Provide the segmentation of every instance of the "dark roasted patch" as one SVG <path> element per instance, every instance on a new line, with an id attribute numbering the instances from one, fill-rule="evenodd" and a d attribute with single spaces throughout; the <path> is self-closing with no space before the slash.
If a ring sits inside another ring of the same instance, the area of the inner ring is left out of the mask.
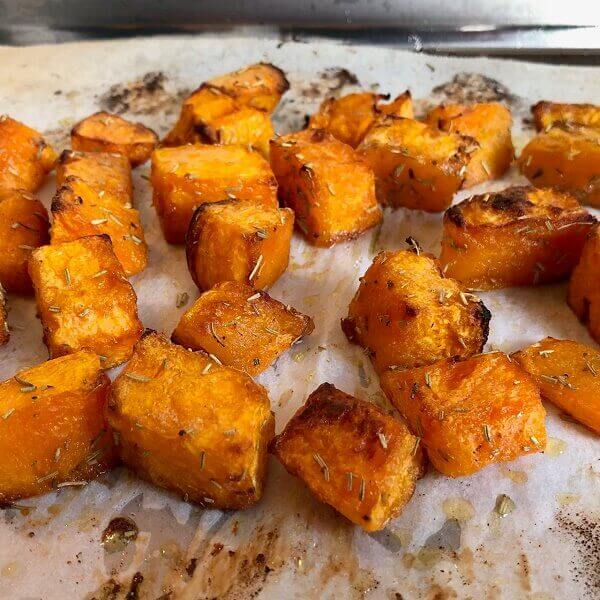
<path id="1" fill-rule="evenodd" d="M 511 103 L 517 99 L 509 90 L 506 86 L 496 80 L 483 75 L 479 73 L 472 73 L 464 72 L 458 74 L 450 81 L 434 88 L 432 93 L 442 96 L 445 102 L 464 104 L 487 102 L 502 102 Z"/>

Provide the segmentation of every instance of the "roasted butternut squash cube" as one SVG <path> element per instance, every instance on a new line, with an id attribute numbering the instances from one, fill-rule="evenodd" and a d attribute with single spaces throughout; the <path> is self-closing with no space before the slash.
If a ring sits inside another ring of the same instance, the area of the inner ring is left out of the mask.
<path id="1" fill-rule="evenodd" d="M 304 336 L 310 334 L 315 327 L 311 318 L 280 302 L 244 283 L 228 281 L 216 285 L 211 289 L 203 293 L 183 315 L 172 335 L 172 341 L 192 350 L 205 350 L 218 358 L 222 363 L 236 368 L 254 376 L 265 370 L 281 355 Z"/>
<path id="2" fill-rule="evenodd" d="M 471 155 L 466 171 L 463 187 L 471 187 L 488 180 L 501 177 L 509 168 L 514 156 L 514 150 L 511 134 L 512 117 L 509 109 L 497 102 L 479 103 L 471 105 L 453 104 L 438 106 L 428 113 L 426 121 L 431 125 L 443 131 L 456 133 L 468 136 L 478 141 L 480 147 Z"/>
<path id="3" fill-rule="evenodd" d="M 600 127 L 600 106 L 589 104 L 579 104 L 557 103 L 545 101 L 541 101 L 531 107 L 536 128 L 540 131 L 545 130 L 558 123 L 572 123 L 585 125 L 591 127 Z"/>
<path id="4" fill-rule="evenodd" d="M 350 304 L 347 318 L 342 320 L 342 328 L 349 341 L 361 345 L 368 353 L 378 374 L 388 368 L 410 368 L 429 364 L 448 357 L 466 358 L 481 352 L 487 340 L 491 315 L 483 303 L 454 280 L 443 276 L 435 259 L 430 255 L 408 251 L 379 253 L 361 280 L 358 290 Z"/>
<path id="5" fill-rule="evenodd" d="M 53 244 L 71 241 L 88 236 L 107 234 L 111 239 L 113 250 L 128 277 L 143 270 L 147 263 L 147 249 L 138 211 L 110 198 L 100 196 L 98 192 L 80 180 L 73 178 L 66 184 L 59 188 L 52 202 L 51 208 L 53 219 L 51 240 Z"/>
<path id="6" fill-rule="evenodd" d="M 128 360 L 143 330 L 137 314 L 137 300 L 136 295 L 112 249 L 110 238 L 105 234 L 39 248 L 32 253 L 29 263 L 29 272 L 32 279 L 39 313 L 44 330 L 44 340 L 52 358 L 86 349 L 94 350 L 101 358 L 103 367 L 110 368 Z"/>
<path id="7" fill-rule="evenodd" d="M 7 344 L 10 338 L 10 332 L 7 320 L 7 313 L 5 291 L 0 283 L 0 346 Z"/>
<path id="8" fill-rule="evenodd" d="M 555 405 L 581 423 L 600 434 L 600 352 L 596 349 L 571 340 L 560 340 L 548 337 L 513 354 L 512 358 L 521 368 L 532 376 L 539 387 L 543 398 Z"/>
<path id="9" fill-rule="evenodd" d="M 406 419 L 412 432 L 420 438 L 432 463 L 439 472 L 451 477 L 460 477 L 472 474 L 492 463 L 513 460 L 521 455 L 543 451 L 546 443 L 545 414 L 538 388 L 526 373 L 501 352 L 478 355 L 459 362 L 454 359 L 447 359 L 427 366 L 404 370 L 387 370 L 380 378 L 381 385 L 387 397 Z"/>
<path id="10" fill-rule="evenodd" d="M 109 423 L 117 437 L 119 453 L 124 463 L 144 479 L 180 494 L 187 500 L 198 503 L 206 508 L 239 509 L 248 507 L 260 499 L 264 485 L 268 457 L 267 446 L 274 433 L 274 421 L 266 391 L 246 374 L 218 364 L 202 353 L 191 352 L 173 344 L 154 332 L 149 332 L 137 343 L 133 356 L 111 387 L 107 412 Z"/>
<path id="11" fill-rule="evenodd" d="M 600 229 L 597 225 L 591 232 L 583 248 L 579 262 L 575 267 L 570 279 L 568 295 L 568 304 L 577 316 L 587 327 L 592 337 L 600 344 L 600 273 L 598 269 L 600 262 Z"/>
<path id="12" fill-rule="evenodd" d="M 294 210 L 297 224 L 304 234 L 308 242 L 317 246 L 330 246 L 339 242 L 357 237 L 381 221 L 382 212 L 376 201 L 373 172 L 359 158 L 353 149 L 338 140 L 324 130 L 312 129 L 280 137 L 271 141 L 271 164 L 279 185 L 279 196 L 282 202 Z"/>
<path id="13" fill-rule="evenodd" d="M 151 182 L 153 189 L 153 200 L 167 243 L 184 244 L 186 234 L 195 209 L 202 204 L 232 198 L 249 201 L 274 207 L 278 207 L 277 194 L 277 182 L 267 161 L 258 153 L 239 146 L 188 145 L 174 148 L 162 148 L 155 151 L 152 156 Z"/>
<path id="14" fill-rule="evenodd" d="M 116 457 L 112 437 L 108 430 L 104 415 L 107 393 L 110 381 L 103 372 L 98 356 L 90 351 L 82 351 L 55 359 L 20 372 L 10 379 L 0 383 L 0 491 L 0 504 L 45 493 L 57 488 L 70 485 L 81 485 L 108 470 L 114 465 Z"/>
<path id="15" fill-rule="evenodd" d="M 423 458 L 417 437 L 412 436 L 404 424 L 385 413 L 373 404 L 353 397 L 326 383 L 316 389 L 288 423 L 282 433 L 273 440 L 272 451 L 288 471 L 301 479 L 320 500 L 330 505 L 347 518 L 367 531 L 382 530 L 390 519 L 398 516 L 414 493 L 416 482 L 423 472 Z"/>
<path id="16" fill-rule="evenodd" d="M 124 155 L 115 153 L 87 152 L 75 152 L 71 150 L 65 150 L 61 155 L 57 171 L 57 187 L 65 184 L 75 178 L 84 182 L 106 200 L 110 199 L 118 202 L 127 207 L 131 208 L 133 203 L 133 188 L 131 176 L 131 167 L 128 159 Z"/>
<path id="17" fill-rule="evenodd" d="M 20 294 L 32 294 L 33 290 L 30 277 L 28 273 L 28 261 L 32 250 L 49 242 L 49 221 L 47 212 L 42 203 L 25 190 L 0 190 L 0 283 L 8 292 Z"/>
<path id="18" fill-rule="evenodd" d="M 553 186 L 576 193 L 581 202 L 596 207 L 600 207 L 600 128 L 558 123 L 548 130 L 535 136 L 524 148 L 518 160 L 519 169 L 535 187 Z"/>
<path id="19" fill-rule="evenodd" d="M 41 134 L 35 130 L 5 115 L 0 115 L 0 189 L 18 189 L 29 192 L 35 192 L 41 185 L 45 177 L 55 166 L 57 159 L 56 153 L 46 142 Z"/>
<path id="20" fill-rule="evenodd" d="M 578 261 L 587 236 L 595 221 L 594 217 L 581 207 L 573 195 L 549 188 L 513 187 L 494 193 L 474 196 L 448 209 L 444 217 L 444 231 L 440 261 L 447 275 L 458 280 L 470 288 L 487 289 L 524 285 L 534 285 L 561 280 L 568 276 Z"/>
<path id="21" fill-rule="evenodd" d="M 158 141 L 156 133 L 140 123 L 133 123 L 117 115 L 113 115 L 105 112 L 97 112 L 76 124 L 71 131 L 71 146 L 75 151 L 94 152 L 119 153 L 128 158 L 132 167 L 142 164 L 148 160 Z"/>
<path id="22" fill-rule="evenodd" d="M 320 106 L 318 112 L 310 117 L 308 127 L 312 129 L 323 129 L 332 134 L 335 138 L 344 143 L 356 148 L 368 130 L 381 115 L 392 114 L 403 117 L 413 118 L 412 98 L 408 90 L 389 104 L 382 104 L 382 100 L 387 100 L 389 96 L 367 92 L 349 94 L 340 98 L 327 98 Z"/>
<path id="23" fill-rule="evenodd" d="M 208 290 L 216 284 L 226 281 L 235 281 L 249 284 L 258 289 L 267 288 L 275 282 L 287 268 L 294 222 L 294 212 L 288 208 L 280 209 L 237 200 L 226 200 L 219 202 L 201 204 L 194 213 L 186 239 L 187 264 L 192 278 L 200 290 Z"/>
<path id="24" fill-rule="evenodd" d="M 460 189 L 473 153 L 479 149 L 479 145 L 474 139 L 455 133 L 447 133 L 416 120 L 389 115 L 380 119 L 368 132 L 357 149 L 359 153 L 371 167 L 375 174 L 377 198 L 384 205 L 436 212 L 446 209 L 451 203 L 454 193 Z"/>

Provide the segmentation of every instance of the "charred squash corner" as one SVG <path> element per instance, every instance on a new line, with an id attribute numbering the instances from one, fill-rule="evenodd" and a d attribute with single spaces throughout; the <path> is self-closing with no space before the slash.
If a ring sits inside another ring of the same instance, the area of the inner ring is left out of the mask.
<path id="1" fill-rule="evenodd" d="M 490 289 L 514 286 L 543 284 L 567 278 L 577 263 L 587 236 L 595 222 L 595 218 L 582 208 L 572 195 L 548 188 L 512 187 L 499 192 L 474 196 L 448 209 L 444 217 L 444 231 L 440 261 L 447 275 L 474 289 Z"/>
<path id="2" fill-rule="evenodd" d="M 291 474 L 300 478 L 320 500 L 330 505 L 347 518 L 367 531 L 382 530 L 388 521 L 399 514 L 413 495 L 417 480 L 423 472 L 423 458 L 418 438 L 412 435 L 403 423 L 386 414 L 371 403 L 357 399 L 326 383 L 316 389 L 288 423 L 282 433 L 275 438 L 271 447 L 273 453 Z"/>
<path id="3" fill-rule="evenodd" d="M 10 338 L 10 332 L 7 320 L 6 298 L 4 290 L 0 283 L 0 346 L 7 344 Z"/>
<path id="4" fill-rule="evenodd" d="M 124 463 L 143 478 L 159 486 L 179 493 L 185 499 L 209 509 L 239 509 L 248 507 L 260 499 L 265 482 L 268 453 L 267 446 L 274 433 L 274 421 L 266 391 L 246 374 L 220 364 L 202 353 L 192 352 L 172 344 L 155 332 L 147 332 L 136 346 L 133 356 L 111 387 L 107 410 L 108 422 L 118 438 L 118 451 Z"/>
<path id="5" fill-rule="evenodd" d="M 546 101 L 540 101 L 531 107 L 535 125 L 538 131 L 544 131 L 557 124 L 563 123 L 574 124 L 581 124 L 590 127 L 600 127 L 600 106 L 589 104 L 579 104 L 557 103 Z"/>
<path id="6" fill-rule="evenodd" d="M 188 311 L 184 313 L 172 335 L 172 341 L 188 349 L 205 351 L 217 357 L 223 364 L 232 366 L 254 377 L 266 369 L 293 344 L 312 332 L 314 325 L 311 318 L 280 302 L 244 283 L 229 281 L 218 284 L 200 296 Z"/>

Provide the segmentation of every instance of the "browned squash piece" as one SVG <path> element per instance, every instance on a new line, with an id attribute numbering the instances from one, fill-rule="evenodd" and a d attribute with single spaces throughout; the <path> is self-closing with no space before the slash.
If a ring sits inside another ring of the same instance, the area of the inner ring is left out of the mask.
<path id="1" fill-rule="evenodd" d="M 104 368 L 110 368 L 128 360 L 143 330 L 137 314 L 137 300 L 136 295 L 112 249 L 110 238 L 106 235 L 81 238 L 75 241 L 41 247 L 32 253 L 29 263 L 29 270 L 35 291 L 38 310 L 44 330 L 44 340 L 52 358 L 86 349 L 94 350 L 100 357 Z"/>
<path id="2" fill-rule="evenodd" d="M 600 434 L 600 354 L 598 350 L 577 342 L 568 340 L 560 340 L 548 337 L 512 355 L 513 360 L 532 376 L 541 391 L 542 397 L 572 416 L 574 419 Z"/>
<path id="3" fill-rule="evenodd" d="M 339 242 L 357 237 L 381 221 L 382 212 L 376 201 L 373 172 L 359 158 L 352 148 L 336 139 L 324 130 L 312 129 L 280 137 L 271 141 L 271 165 L 279 185 L 279 196 L 282 202 L 294 210 L 297 224 L 309 243 L 319 246 L 330 246 Z"/>
<path id="4" fill-rule="evenodd" d="M 494 193 L 474 196 L 448 209 L 444 217 L 444 231 L 440 261 L 447 275 L 474 289 L 490 289 L 514 286 L 548 283 L 566 278 L 577 264 L 587 235 L 596 220 L 577 201 L 572 195 L 548 188 L 513 187 Z"/>
<path id="5" fill-rule="evenodd" d="M 376 370 L 380 373 L 387 368 L 407 368 L 426 365 L 448 357 L 466 358 L 481 352 L 487 340 L 491 316 L 484 304 L 473 295 L 465 292 L 459 283 L 442 275 L 436 260 L 430 255 L 408 251 L 379 253 L 362 278 L 357 292 L 350 304 L 347 318 L 342 320 L 342 328 L 349 341 L 361 345 L 369 354 Z"/>
<path id="6" fill-rule="evenodd" d="M 450 205 L 454 194 L 462 185 L 471 156 L 480 146 L 474 139 L 455 133 L 446 133 L 419 121 L 390 115 L 382 118 L 369 130 L 357 149 L 375 173 L 377 197 L 381 203 L 395 208 L 404 207 L 432 212 L 442 211 Z"/>
<path id="7" fill-rule="evenodd" d="M 472 154 L 466 170 L 463 187 L 471 187 L 488 180 L 501 177 L 509 168 L 514 156 L 514 151 L 511 134 L 512 117 L 509 109 L 497 102 L 479 103 L 471 105 L 453 104 L 438 106 L 428 113 L 426 121 L 431 125 L 443 131 L 456 133 L 468 136 L 476 139 L 480 147 Z"/>
<path id="8" fill-rule="evenodd" d="M 5 292 L 0 283 L 0 346 L 7 344 L 10 338 L 10 331 L 7 320 L 7 313 Z"/>
<path id="9" fill-rule="evenodd" d="M 179 119 L 164 141 L 167 146 L 174 146 L 207 141 L 203 130 L 208 126 L 214 128 L 216 120 L 245 108 L 256 109 L 268 114 L 261 121 L 263 128 L 266 122 L 270 123 L 268 116 L 276 107 L 282 95 L 289 88 L 289 84 L 283 72 L 275 66 L 264 63 L 258 63 L 241 70 L 215 78 L 203 84 L 184 101 Z M 248 130 L 245 135 L 256 143 L 257 138 Z M 258 116 L 253 117 L 258 122 Z"/>
<path id="10" fill-rule="evenodd" d="M 118 449 L 123 462 L 144 479 L 182 495 L 184 499 L 198 503 L 206 508 L 239 509 L 248 507 L 260 499 L 265 481 L 268 455 L 267 448 L 274 432 L 274 421 L 266 391 L 246 374 L 212 361 L 202 353 L 191 352 L 175 345 L 153 332 L 148 332 L 136 346 L 133 356 L 111 387 L 107 412 L 108 420 L 118 439 Z"/>
<path id="11" fill-rule="evenodd" d="M 41 185 L 45 177 L 55 166 L 57 159 L 56 153 L 45 141 L 41 134 L 20 122 L 5 115 L 0 115 L 0 190 L 18 189 L 29 192 L 35 192 Z"/>
<path id="12" fill-rule="evenodd" d="M 21 190 L 0 190 L 0 283 L 8 292 L 20 294 L 32 294 L 33 290 L 31 280 L 27 270 L 29 257 L 33 249 L 48 243 L 49 239 L 48 229 L 49 225 L 48 214 L 43 204 L 29 193 Z"/>
<path id="13" fill-rule="evenodd" d="M 568 296 L 568 304 L 576 315 L 587 327 L 592 337 L 600 344 L 600 229 L 596 225 L 585 244 L 579 262 L 575 267 L 570 280 Z"/>
<path id="14" fill-rule="evenodd" d="M 541 101 L 531 107 L 535 125 L 538 131 L 545 130 L 558 123 L 573 123 L 585 125 L 591 127 L 600 127 L 600 106 L 589 104 L 579 104 L 557 103 L 546 101 Z"/>
<path id="15" fill-rule="evenodd" d="M 518 160 L 519 169 L 535 187 L 553 186 L 576 193 L 581 202 L 600 208 L 600 129 L 577 125 L 558 123 L 547 131 L 539 134 L 525 146 Z"/>
<path id="16" fill-rule="evenodd" d="M 66 184 L 59 188 L 52 202 L 51 209 L 53 217 L 52 232 L 52 245 L 75 240 L 81 237 L 106 234 L 111 238 L 113 250 L 128 277 L 143 270 L 147 263 L 147 249 L 138 211 L 108 197 L 100 196 L 98 192 L 80 180 L 73 178 Z"/>
<path id="17" fill-rule="evenodd" d="M 90 351 L 82 351 L 49 361 L 20 372 L 12 378 L 0 384 L 0 504 L 45 493 L 57 488 L 71 485 L 80 486 L 111 468 L 116 458 L 112 438 L 104 418 L 105 403 L 110 380 L 104 375 L 97 355 Z"/>
<path id="18" fill-rule="evenodd" d="M 312 129 L 323 129 L 327 131 L 340 141 L 356 148 L 363 138 L 368 130 L 381 115 L 392 114 L 403 117 L 413 118 L 412 98 L 408 90 L 389 104 L 381 104 L 382 100 L 387 100 L 389 96 L 367 92 L 349 94 L 339 98 L 328 97 L 320 106 L 318 112 L 310 117 L 308 127 Z"/>
<path id="19" fill-rule="evenodd" d="M 300 478 L 320 500 L 330 505 L 347 518 L 367 531 L 382 530 L 390 519 L 398 516 L 414 493 L 416 482 L 423 472 L 423 457 L 416 437 L 412 436 L 403 423 L 386 414 L 373 404 L 353 397 L 326 383 L 316 389 L 288 423 L 282 433 L 275 438 L 272 444 L 272 451 L 291 474 Z"/>
<path id="20" fill-rule="evenodd" d="M 420 438 L 427 451 L 430 460 L 438 471 L 450 477 L 468 476 L 493 463 L 513 460 L 521 455 L 543 451 L 546 443 L 545 414 L 538 388 L 526 374 L 503 353 L 496 352 L 472 357 L 460 362 L 453 359 L 447 359 L 428 366 L 405 370 L 388 370 L 380 377 L 382 388 L 389 399 L 406 419 L 412 432 Z"/>
<path id="21" fill-rule="evenodd" d="M 75 151 L 94 152 L 119 153 L 128 158 L 133 168 L 134 167 L 147 161 L 158 141 L 156 133 L 140 123 L 133 123 L 119 116 L 103 112 L 97 112 L 76 124 L 71 131 L 71 146 Z"/>
<path id="22" fill-rule="evenodd" d="M 202 204 L 194 213 L 186 239 L 186 251 L 188 267 L 192 278 L 200 290 L 208 290 L 216 284 L 226 281 L 235 281 L 249 284 L 258 289 L 268 288 L 287 270 L 295 213 L 289 209 L 274 208 L 236 200 L 226 200 L 221 202 Z"/>
<path id="23" fill-rule="evenodd" d="M 311 318 L 280 302 L 244 283 L 229 281 L 218 284 L 200 296 L 182 317 L 172 335 L 172 341 L 192 350 L 204 350 L 217 357 L 222 363 L 236 368 L 254 376 L 265 370 L 281 355 L 304 336 L 310 334 L 315 327 Z"/>
<path id="24" fill-rule="evenodd" d="M 267 161 L 258 153 L 239 146 L 188 145 L 182 147 L 157 149 L 152 156 L 151 182 L 153 189 L 153 200 L 167 243 L 183 244 L 194 211 L 200 204 L 220 201 L 229 198 L 236 198 L 270 206 L 277 208 L 277 182 Z"/>
<path id="25" fill-rule="evenodd" d="M 131 208 L 133 201 L 133 187 L 131 177 L 131 167 L 128 159 L 123 154 L 92 152 L 76 152 L 67 150 L 62 153 L 57 170 L 57 187 L 67 183 L 74 178 L 83 181 L 105 199 L 111 199 Z"/>

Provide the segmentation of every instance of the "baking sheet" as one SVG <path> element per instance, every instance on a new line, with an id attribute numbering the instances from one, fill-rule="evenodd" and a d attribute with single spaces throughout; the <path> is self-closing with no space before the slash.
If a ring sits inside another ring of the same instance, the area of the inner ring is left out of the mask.
<path id="1" fill-rule="evenodd" d="M 536 600 L 600 598 L 600 444 L 598 439 L 548 406 L 549 452 L 490 467 L 472 477 L 452 480 L 429 470 L 405 511 L 382 532 L 368 535 L 317 501 L 272 459 L 264 500 L 246 512 L 202 511 L 119 470 L 81 489 L 70 488 L 0 511 L 0 598 L 34 599 L 203 598 L 524 598 Z M 363 88 L 396 94 L 410 87 L 419 109 L 446 99 L 500 99 L 510 104 L 515 118 L 515 143 L 520 148 L 532 131 L 526 122 L 529 105 L 539 99 L 598 102 L 600 83 L 597 69 L 481 59 L 442 58 L 374 47 L 282 42 L 276 39 L 209 35 L 193 37 L 161 37 L 31 48 L 0 48 L 0 109 L 46 133 L 52 142 L 64 148 L 73 122 L 97 110 L 108 109 L 143 122 L 163 134 L 176 118 L 181 98 L 206 78 L 261 60 L 271 61 L 287 71 L 292 86 L 274 117 L 279 133 L 299 128 L 325 95 L 350 92 L 359 82 Z M 383 226 L 357 240 L 327 250 L 310 248 L 295 234 L 290 267 L 269 293 L 314 317 L 316 332 L 258 378 L 269 391 L 279 430 L 313 389 L 326 380 L 359 397 L 386 404 L 370 364 L 360 349 L 347 343 L 338 325 L 363 273 L 378 250 L 402 248 L 408 234 L 418 239 L 426 250 L 438 253 L 442 216 L 402 210 L 386 212 Z M 549 334 L 593 343 L 565 304 L 565 285 L 494 291 L 481 295 L 493 315 L 488 347 L 509 352 Z M 139 298 L 140 316 L 146 326 L 170 334 L 184 308 L 175 308 L 180 292 L 197 295 L 185 266 L 184 249 L 165 245 L 152 207 L 147 164 L 134 172 L 135 193 L 150 251 L 148 270 L 132 279 Z M 33 301 L 9 296 L 12 342 L 0 351 L 0 378 L 9 378 L 16 370 L 47 359 Z M 137 523 L 141 534 L 122 552 L 107 553 L 100 543 L 101 533 L 113 516 L 127 515 Z M 493 511 L 498 494 L 507 494 L 515 503 L 515 510 L 502 519 Z M 480 190 L 501 189 L 506 183 L 523 181 L 513 169 L 504 180 L 458 194 L 457 200 Z M 55 186 L 51 180 L 40 194 L 48 202 Z"/>

